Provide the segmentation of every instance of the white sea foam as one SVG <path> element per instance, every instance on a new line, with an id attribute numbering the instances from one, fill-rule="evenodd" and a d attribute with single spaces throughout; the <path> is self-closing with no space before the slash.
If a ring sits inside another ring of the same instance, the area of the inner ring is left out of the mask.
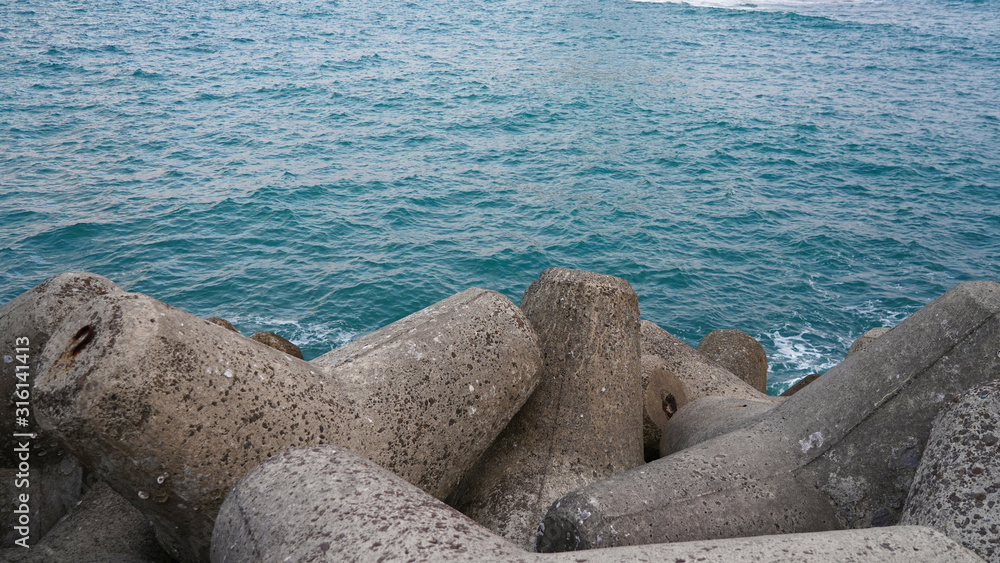
<path id="1" fill-rule="evenodd" d="M 869 300 L 859 305 L 844 307 L 845 311 L 853 314 L 863 319 L 868 320 L 870 325 L 866 331 L 871 328 L 882 327 L 891 327 L 898 324 L 913 312 L 887 310 L 885 307 L 873 300 Z"/>
<path id="2" fill-rule="evenodd" d="M 842 360 L 843 352 L 829 345 L 818 344 L 816 340 L 826 340 L 813 333 L 810 327 L 791 334 L 782 334 L 782 331 L 787 331 L 789 327 L 785 326 L 777 331 L 763 335 L 771 339 L 774 351 L 769 358 L 769 372 L 775 366 L 781 366 L 781 372 L 798 372 L 803 376 L 813 373 L 822 373 L 835 366 Z M 842 340 L 837 339 L 845 351 L 846 345 Z"/>

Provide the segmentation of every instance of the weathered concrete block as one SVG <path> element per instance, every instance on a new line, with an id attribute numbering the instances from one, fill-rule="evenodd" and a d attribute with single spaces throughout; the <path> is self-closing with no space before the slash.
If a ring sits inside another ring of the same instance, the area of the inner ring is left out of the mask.
<path id="1" fill-rule="evenodd" d="M 80 468 L 66 469 L 71 462 L 53 439 L 42 433 L 35 419 L 33 392 L 41 352 L 51 333 L 67 314 L 96 296 L 123 291 L 108 279 L 92 274 L 71 271 L 52 278 L 0 306 L 0 414 L 0 474 L 5 476 L 0 487 L 0 518 L 4 522 L 15 522 L 9 518 L 15 500 L 21 493 L 28 493 L 33 500 L 30 504 L 28 543 L 34 544 L 79 500 L 81 492 Z M 0 532 L 0 547 L 13 546 L 15 540 L 24 537 L 11 526 L 4 526 Z M 26 443 L 29 470 L 27 479 L 30 489 L 14 486 L 26 478 L 14 478 L 21 472 L 17 467 L 26 461 L 19 458 Z M 17 418 L 27 419 L 23 426 L 17 425 Z M 15 435 L 24 433 L 37 435 L 33 438 Z"/>
<path id="2" fill-rule="evenodd" d="M 49 279 L 8 302 L 0 307 L 0 398 L 3 412 L 13 415 L 0 417 L 0 467 L 15 467 L 17 461 L 15 451 L 17 444 L 13 434 L 23 432 L 24 428 L 37 429 L 32 410 L 28 417 L 29 424 L 24 427 L 15 426 L 16 401 L 25 401 L 16 396 L 17 384 L 27 382 L 30 390 L 37 376 L 37 367 L 41 352 L 51 333 L 61 322 L 65 316 L 97 296 L 109 293 L 122 293 L 122 289 L 106 278 L 92 274 L 80 272 L 69 272 Z M 43 435 L 34 442 L 34 447 L 44 450 L 56 446 L 46 441 Z M 27 376 L 19 379 L 18 374 L 27 372 Z M 17 367 L 27 365 L 27 369 Z"/>
<path id="3" fill-rule="evenodd" d="M 302 352 L 295 344 L 280 336 L 271 332 L 256 332 L 249 337 L 250 339 L 286 353 L 298 359 L 304 359 Z"/>
<path id="4" fill-rule="evenodd" d="M 669 369 L 666 360 L 660 357 L 646 354 L 640 357 L 640 376 L 642 381 L 643 395 L 643 438 L 644 458 L 647 463 L 661 457 L 661 440 L 664 428 L 671 417 L 678 412 L 679 406 L 688 403 L 686 388 Z"/>
<path id="5" fill-rule="evenodd" d="M 642 463 L 642 394 L 639 377 L 638 318 L 637 296 L 625 280 L 600 274 L 550 267 L 526 291 L 520 305 L 540 337 L 544 360 L 542 381 L 532 396 L 486 453 L 451 500 L 456 507 L 491 530 L 524 547 L 533 545 L 536 528 L 548 505 L 558 497 L 581 486 Z"/>
<path id="6" fill-rule="evenodd" d="M 903 525 L 922 525 L 937 529 L 975 552 L 988 562 L 1000 562 L 1000 441 L 1000 380 L 993 380 L 974 387 L 941 410 L 935 420 L 900 520 Z"/>
<path id="7" fill-rule="evenodd" d="M 320 369 L 328 385 L 335 385 L 338 397 L 350 403 L 361 418 L 364 438 L 378 442 L 380 454 L 369 458 L 400 475 L 437 497 L 446 498 L 458 485 L 462 478 L 527 400 L 541 380 L 543 362 L 539 338 L 525 314 L 512 301 L 495 291 L 471 288 L 369 334 L 360 337 L 309 362 Z M 419 466 L 408 472 L 393 468 L 413 464 L 419 458 Z"/>
<path id="8" fill-rule="evenodd" d="M 84 562 L 99 563 L 103 562 L 132 563 L 169 563 L 173 561 L 157 542 L 152 527 L 145 516 L 103 482 L 99 481 L 83 496 L 81 501 L 37 544 L 33 544 L 29 549 L 15 548 L 0 552 L 0 560 L 16 563 L 79 563 Z"/>
<path id="9" fill-rule="evenodd" d="M 684 386 L 686 396 L 689 401 L 705 396 L 721 396 L 750 399 L 767 400 L 767 395 L 759 391 L 720 365 L 689 346 L 652 322 L 644 320 L 641 323 L 641 354 L 659 356 L 665 361 L 664 368 L 672 373 Z M 678 408 L 684 405 L 678 404 Z"/>
<path id="10" fill-rule="evenodd" d="M 683 342 L 650 321 L 642 320 L 641 325 L 640 345 L 643 359 L 641 366 L 644 389 L 644 445 L 647 461 L 652 461 L 667 453 L 659 451 L 667 421 L 675 412 L 689 402 L 702 397 L 717 396 L 777 403 L 777 399 L 757 390 L 719 364 Z"/>
<path id="11" fill-rule="evenodd" d="M 972 282 L 957 286 L 781 404 L 754 426 L 726 434 L 564 496 L 550 509 L 544 521 L 545 533 L 538 543 L 539 550 L 563 550 L 615 545 L 635 544 L 888 525 L 897 522 L 935 414 L 945 401 L 978 383 L 1000 377 L 997 343 L 1000 339 L 1000 283 Z M 584 512 L 592 515 L 584 521 L 578 517 Z"/>
<path id="12" fill-rule="evenodd" d="M 980 561 L 978 557 L 939 532 L 923 527 L 896 527 L 624 547 L 567 553 L 543 554 L 526 552 L 361 456 L 329 445 L 291 450 L 273 458 L 251 471 L 234 487 L 221 508 L 212 539 L 213 563 L 240 563 L 246 561 L 346 562 L 401 560 L 418 562 L 627 563 L 638 561 L 696 561 L 706 563 L 765 563 L 819 561 L 890 562 L 908 563 L 912 561 L 950 563 Z"/>
<path id="13" fill-rule="evenodd" d="M 741 331 L 733 329 L 719 329 L 709 333 L 700 341 L 696 349 L 707 357 L 713 360 L 761 393 L 766 393 L 767 377 L 767 359 L 765 351 L 759 342 L 751 336 Z"/>
<path id="14" fill-rule="evenodd" d="M 437 496 L 445 497 L 534 389 L 540 365 L 538 342 L 525 317 L 510 300 L 494 292 L 472 288 L 363 338 L 342 352 L 342 369 L 330 360 L 311 365 L 141 294 L 119 293 L 102 296 L 73 312 L 52 335 L 42 355 L 36 388 L 39 423 L 151 519 L 170 554 L 184 560 L 207 559 L 211 527 L 224 495 L 237 479 L 263 460 L 293 446 L 336 441 L 363 452 L 377 462 Z"/>
<path id="15" fill-rule="evenodd" d="M 849 357 L 858 352 L 875 340 L 889 331 L 892 327 L 879 327 L 871 329 L 855 340 L 850 347 L 845 357 Z"/>
<path id="16" fill-rule="evenodd" d="M 726 397 L 702 397 L 684 405 L 665 425 L 659 450 L 663 457 L 724 434 L 753 425 L 763 419 L 777 404 L 772 401 L 764 401 Z"/>

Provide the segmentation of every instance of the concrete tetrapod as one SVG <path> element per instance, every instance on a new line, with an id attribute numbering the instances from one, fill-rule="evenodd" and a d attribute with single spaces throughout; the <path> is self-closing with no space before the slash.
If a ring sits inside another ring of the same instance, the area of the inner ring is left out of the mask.
<path id="1" fill-rule="evenodd" d="M 351 349 L 352 372 L 342 377 L 327 366 L 309 364 L 141 294 L 125 293 L 103 295 L 69 315 L 51 337 L 40 361 L 36 405 L 40 425 L 150 518 L 164 547 L 184 561 L 206 560 L 214 517 L 229 488 L 246 472 L 269 457 L 293 446 L 334 442 L 351 446 L 436 496 L 445 496 L 523 403 L 536 383 L 541 360 L 536 337 L 520 310 L 502 294 L 471 288 L 368 336 L 362 349 Z M 473 392 L 471 386 L 489 380 L 488 391 Z"/>
<path id="2" fill-rule="evenodd" d="M 728 397 L 772 404 L 777 404 L 780 400 L 759 391 L 719 364 L 650 321 L 642 320 L 641 325 L 640 341 L 642 357 L 641 369 L 644 386 L 644 445 L 648 462 L 670 452 L 661 450 L 661 443 L 667 439 L 663 433 L 671 416 L 689 402 L 704 397 Z"/>
<path id="3" fill-rule="evenodd" d="M 926 449 L 923 455 L 900 520 L 902 524 L 921 525 L 935 528 L 972 550 L 990 563 L 1000 562 L 1000 446 L 1000 380 L 993 380 L 976 386 L 944 408 L 935 420 Z"/>
<path id="4" fill-rule="evenodd" d="M 544 554 L 527 552 L 483 528 L 465 516 L 359 455 L 331 445 L 295 449 L 278 455 L 252 470 L 234 487 L 221 508 L 212 539 L 211 560 L 215 563 L 240 563 L 248 561 L 357 562 L 397 560 L 414 562 L 541 563 L 631 563 L 637 561 L 696 561 L 704 563 L 762 563 L 832 561 L 922 563 L 980 562 L 978 557 L 939 532 L 924 527 L 896 527 L 624 547 L 568 553 Z"/>
<path id="5" fill-rule="evenodd" d="M 658 356 L 664 360 L 662 367 L 673 374 L 684 387 L 684 394 L 689 401 L 706 396 L 720 396 L 761 400 L 772 399 L 720 365 L 650 321 L 645 320 L 641 322 L 640 342 L 642 355 Z M 678 408 L 684 405 L 678 404 Z"/>
<path id="6" fill-rule="evenodd" d="M 544 360 L 542 381 L 535 392 L 453 495 L 451 504 L 489 529 L 528 549 L 533 544 L 537 526 L 550 503 L 567 492 L 642 463 L 642 397 L 639 378 L 638 326 L 639 322 L 637 295 L 622 278 L 575 270 L 548 268 L 526 290 L 520 305 L 540 337 Z"/>
<path id="7" fill-rule="evenodd" d="M 767 359 L 765 351 L 758 341 L 748 334 L 735 329 L 717 329 L 706 335 L 698 344 L 697 351 L 712 359 L 732 373 L 762 393 L 766 393 L 767 377 Z"/>
<path id="8" fill-rule="evenodd" d="M 997 343 L 1000 338 L 1000 283 L 971 282 L 960 284 L 778 406 L 755 425 L 726 434 L 564 496 L 550 508 L 544 521 L 545 532 L 536 546 L 543 552 L 610 546 L 888 525 L 897 521 L 936 413 L 945 401 L 980 382 L 1000 377 Z"/>
<path id="9" fill-rule="evenodd" d="M 51 278 L 0 306 L 0 347 L 3 359 L 0 365 L 0 440 L 0 502 L 0 522 L 17 522 L 11 512 L 21 494 L 30 492 L 15 486 L 24 478 L 14 478 L 20 471 L 17 467 L 23 462 L 32 469 L 27 536 L 11 526 L 4 526 L 0 534 L 0 547 L 13 546 L 15 541 L 21 540 L 33 545 L 80 499 L 82 471 L 76 461 L 62 451 L 57 442 L 39 430 L 31 404 L 39 357 L 51 333 L 67 314 L 96 296 L 124 291 L 107 278 L 83 272 L 69 272 Z M 33 439 L 22 434 L 36 434 Z M 24 454 L 28 460 L 17 459 Z"/>
<path id="10" fill-rule="evenodd" d="M 251 334 L 250 339 L 261 343 L 284 352 L 298 359 L 305 359 L 298 346 L 284 338 L 274 333 L 261 331 Z"/>

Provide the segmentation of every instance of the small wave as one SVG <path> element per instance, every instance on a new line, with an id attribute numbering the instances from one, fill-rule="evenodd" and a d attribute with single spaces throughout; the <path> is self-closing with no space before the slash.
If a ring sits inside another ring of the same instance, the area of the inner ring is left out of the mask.
<path id="1" fill-rule="evenodd" d="M 883 327 L 891 327 L 898 324 L 913 312 L 888 310 L 884 305 L 873 300 L 870 300 L 856 306 L 850 306 L 844 307 L 844 311 L 852 314 L 867 322 L 867 327 L 864 331 L 874 328 Z"/>
<path id="2" fill-rule="evenodd" d="M 834 367 L 842 360 L 843 352 L 840 348 L 846 349 L 846 344 L 838 341 L 839 347 L 825 338 L 814 333 L 810 326 L 795 332 L 782 334 L 782 331 L 789 331 L 787 327 L 763 335 L 771 340 L 773 352 L 769 356 L 768 368 L 770 381 L 772 372 L 786 374 L 787 380 L 769 382 L 769 386 L 779 393 L 791 385 L 794 381 L 813 373 L 822 373 Z"/>
<path id="3" fill-rule="evenodd" d="M 134 71 L 131 75 L 136 78 L 146 79 L 151 80 L 159 80 L 164 77 L 159 73 L 150 71 L 146 71 L 140 68 Z"/>

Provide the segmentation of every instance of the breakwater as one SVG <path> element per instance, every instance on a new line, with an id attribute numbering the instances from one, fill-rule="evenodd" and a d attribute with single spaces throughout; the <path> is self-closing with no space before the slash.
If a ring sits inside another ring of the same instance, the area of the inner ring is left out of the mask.
<path id="1" fill-rule="evenodd" d="M 575 551 L 573 560 L 616 561 L 710 553 L 719 560 L 788 561 L 810 552 L 830 559 L 849 552 L 877 562 L 920 555 L 922 560 L 996 560 L 1000 535 L 993 418 L 1000 403 L 1000 285 L 990 281 L 958 285 L 790 397 L 772 398 L 754 387 L 755 370 L 727 369 L 731 350 L 758 351 L 739 333 L 716 335 L 703 354 L 638 316 L 637 295 L 621 277 L 551 267 L 530 285 L 519 306 L 493 291 L 470 288 L 309 362 L 89 273 L 69 273 L 54 278 L 0 307 L 5 344 L 35 342 L 30 418 L 1 421 L 33 432 L 31 474 L 45 477 L 24 501 L 35 551 L 16 544 L 2 554 L 13 561 L 120 557 L 146 561 L 367 560 L 405 556 L 411 560 L 564 560 L 569 556 L 534 553 Z M 95 544 L 86 534 L 115 506 L 134 515 L 129 526 Z M 84 469 L 94 484 L 65 527 L 52 526 L 80 497 Z M 938 468 L 956 454 L 970 460 L 969 471 L 944 476 Z M 4 386 L 16 388 L 14 368 L 4 368 Z M 3 453 L 17 455 L 21 444 L 9 443 Z M 4 471 L 23 470 L 12 456 Z M 648 425 L 661 434 L 649 443 Z"/>

